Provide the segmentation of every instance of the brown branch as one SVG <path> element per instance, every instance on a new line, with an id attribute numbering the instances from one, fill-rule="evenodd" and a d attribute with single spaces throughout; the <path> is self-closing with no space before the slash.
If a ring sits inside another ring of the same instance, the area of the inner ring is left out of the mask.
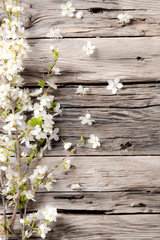
<path id="1" fill-rule="evenodd" d="M 21 168 L 20 153 L 20 146 L 18 136 L 18 128 L 16 124 L 15 128 L 16 128 L 15 134 L 16 142 L 16 158 L 18 173 L 19 181 L 21 181 Z M 14 208 L 13 213 L 10 224 L 9 225 L 9 230 L 12 230 L 13 228 L 13 226 L 15 222 L 17 211 L 19 206 L 20 198 L 20 187 L 18 187 L 17 192 L 17 196 Z M 10 101 L 12 110 L 12 114 L 16 115 L 15 114 L 15 109 L 12 101 L 10 97 Z"/>
<path id="2" fill-rule="evenodd" d="M 4 226 L 6 226 L 5 225 L 7 221 L 6 214 L 5 203 L 5 199 L 4 195 L 0 195 L 2 196 L 3 211 L 3 220 Z M 1 171 L 1 187 L 4 188 L 4 174 L 2 170 Z M 6 227 L 5 227 L 4 227 L 4 232 L 6 237 L 7 231 Z"/>

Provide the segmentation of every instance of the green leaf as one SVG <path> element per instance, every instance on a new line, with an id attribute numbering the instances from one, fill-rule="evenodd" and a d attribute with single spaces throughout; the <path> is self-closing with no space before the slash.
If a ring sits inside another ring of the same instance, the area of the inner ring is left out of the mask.
<path id="1" fill-rule="evenodd" d="M 40 125 L 41 127 L 42 121 L 42 117 L 41 116 L 37 118 L 35 118 L 33 117 L 32 119 L 27 122 L 27 124 L 31 125 L 32 126 Z"/>
<path id="2" fill-rule="evenodd" d="M 16 190 L 15 186 L 16 185 L 14 185 L 12 190 L 13 196 Z"/>
<path id="3" fill-rule="evenodd" d="M 42 139 L 42 137 L 39 141 L 38 145 L 40 148 L 41 144 L 42 146 L 43 144 L 45 140 L 46 139 Z"/>
<path id="4" fill-rule="evenodd" d="M 56 107 L 57 103 L 57 101 L 51 103 L 51 107 L 49 108 L 53 108 Z"/>
<path id="5" fill-rule="evenodd" d="M 23 204 L 21 202 L 19 205 L 19 209 L 22 209 L 23 208 Z"/>
<path id="6" fill-rule="evenodd" d="M 26 186 L 22 185 L 21 186 L 21 192 L 22 192 L 27 189 Z"/>
<path id="7" fill-rule="evenodd" d="M 56 49 L 55 51 L 55 55 L 58 60 L 59 54 L 59 53 Z"/>
<path id="8" fill-rule="evenodd" d="M 53 65 L 52 63 L 49 67 L 50 70 L 53 66 Z"/>
<path id="9" fill-rule="evenodd" d="M 85 139 L 83 133 L 81 136 L 81 142 L 84 143 Z"/>
<path id="10" fill-rule="evenodd" d="M 35 150 L 30 152 L 30 156 L 28 160 L 28 164 L 30 164 L 32 159 L 37 155 L 38 150 L 36 148 Z"/>
<path id="11" fill-rule="evenodd" d="M 6 228 L 7 224 L 7 222 L 3 223 L 3 228 Z"/>
<path id="12" fill-rule="evenodd" d="M 45 83 L 45 81 L 44 80 L 40 80 L 38 84 L 40 87 L 44 87 Z"/>

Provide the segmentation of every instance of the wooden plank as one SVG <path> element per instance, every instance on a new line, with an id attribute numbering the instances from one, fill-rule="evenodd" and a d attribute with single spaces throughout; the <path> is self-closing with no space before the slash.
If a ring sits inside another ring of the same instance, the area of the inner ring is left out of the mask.
<path id="1" fill-rule="evenodd" d="M 151 4 L 148 0 L 144 0 L 139 3 L 139 1 L 128 0 L 126 1 L 122 0 L 106 1 L 90 1 L 92 0 L 84 1 L 80 0 L 73 3 L 74 6 L 77 11 L 82 9 L 84 13 L 84 18 L 78 21 L 75 16 L 75 18 L 66 18 L 62 17 L 60 5 L 66 2 L 60 1 L 45 0 L 39 1 L 35 0 L 31 1 L 24 0 L 26 1 L 21 1 L 24 6 L 25 11 L 23 14 L 23 19 L 24 25 L 27 30 L 28 37 L 33 38 L 46 37 L 46 34 L 51 27 L 57 27 L 61 28 L 64 37 L 108 37 L 115 36 L 113 37 L 126 36 L 153 36 L 160 35 L 159 25 L 160 21 L 159 18 L 159 14 L 160 4 L 156 1 Z M 121 26 L 118 22 L 117 16 L 121 11 L 123 9 L 133 16 L 135 20 L 132 21 L 132 23 L 124 27 Z M 1 21 L 4 17 L 5 13 L 2 13 L 0 19 Z"/>
<path id="2" fill-rule="evenodd" d="M 84 210 L 90 212 L 96 211 L 94 212 L 103 211 L 107 214 L 118 214 L 127 213 L 125 214 L 132 213 L 160 213 L 160 194 L 152 192 L 151 193 L 147 192 L 142 193 L 138 192 L 137 193 L 131 192 L 82 192 L 73 193 L 69 192 L 49 192 L 37 193 L 36 197 L 37 201 L 35 202 L 31 201 L 28 207 L 29 211 L 34 211 L 41 208 L 47 204 L 55 206 L 58 209 L 64 210 L 79 211 Z"/>
<path id="3" fill-rule="evenodd" d="M 131 9 L 140 10 L 138 9 L 144 10 L 142 9 L 149 10 L 158 10 L 160 7 L 160 3 L 155 0 L 152 1 L 152 3 L 148 0 L 141 0 L 140 2 L 137 0 L 93 0 L 84 0 L 86 1 L 80 0 L 76 0 L 73 4 L 76 9 L 80 10 L 80 9 L 99 8 L 101 7 L 105 9 L 114 10 L 118 9 L 119 10 L 124 9 L 128 10 Z M 66 1 L 62 0 L 52 0 L 44 0 L 40 1 L 36 0 L 31 1 L 29 0 L 25 0 L 25 3 L 31 6 L 32 8 L 34 5 L 38 5 L 35 7 L 39 8 L 38 7 L 42 8 L 42 6 L 45 6 L 45 3 L 50 9 L 55 10 L 60 9 L 60 5 L 66 3 Z"/>
<path id="4" fill-rule="evenodd" d="M 159 147 L 160 143 L 159 134 L 160 129 L 159 122 L 160 109 L 159 106 L 160 96 L 158 84 L 143 84 L 141 85 L 125 85 L 123 89 L 115 96 L 111 95 L 109 91 L 107 91 L 105 86 L 89 86 L 90 92 L 84 96 L 79 96 L 75 93 L 77 86 L 63 87 L 52 93 L 57 97 L 63 108 L 63 117 L 59 117 L 55 119 L 56 125 L 60 130 L 60 136 L 66 141 L 70 141 L 74 144 L 79 143 L 81 134 L 84 134 L 86 138 L 86 142 L 84 146 L 78 150 L 77 154 L 80 155 L 153 155 L 159 155 Z M 67 154 L 64 150 L 62 142 L 54 142 L 52 151 L 46 153 L 46 156 L 58 156 Z M 87 141 L 91 133 L 98 135 L 101 143 L 101 147 L 93 150 L 92 147 Z M 92 116 L 95 121 L 91 127 L 81 124 L 79 117 L 85 115 L 89 110 Z"/>
<path id="5" fill-rule="evenodd" d="M 140 191 L 145 190 L 154 191 L 158 191 L 160 184 L 159 176 L 160 162 L 160 157 L 157 156 L 153 157 L 148 156 L 144 157 L 137 156 L 133 157 L 104 157 L 83 157 L 73 156 L 68 158 L 74 166 L 70 171 L 66 171 L 63 169 L 57 169 L 54 173 L 55 178 L 59 181 L 53 185 L 53 191 L 71 191 L 72 193 L 71 186 L 74 183 L 78 183 L 82 185 L 84 191 Z M 32 163 L 30 171 L 31 173 L 37 165 L 46 165 L 50 167 L 60 161 L 61 157 L 44 157 L 42 159 Z"/>
<path id="6" fill-rule="evenodd" d="M 159 116 L 160 112 L 159 107 L 160 96 L 159 92 L 159 88 L 157 84 L 148 84 L 138 85 L 134 85 L 125 85 L 123 89 L 115 96 L 111 95 L 109 91 L 106 90 L 105 86 L 89 86 L 90 92 L 84 96 L 80 96 L 75 93 L 77 86 L 63 87 L 54 92 L 61 104 L 64 108 L 62 117 L 56 119 L 56 123 L 60 130 L 60 134 L 66 141 L 70 141 L 75 144 L 79 142 L 81 134 L 84 134 L 87 139 L 92 132 L 100 137 L 101 147 L 94 150 L 90 144 L 86 142 L 83 148 L 79 149 L 77 154 L 80 155 L 155 155 L 159 155 L 159 149 L 160 141 L 158 133 L 159 131 Z M 95 122 L 91 127 L 83 125 L 80 122 L 79 117 L 86 114 L 89 110 Z M 61 142 L 56 142 L 53 147 L 53 151 L 45 153 L 50 156 L 62 154 L 63 156 L 67 153 L 63 150 L 63 146 Z"/>
<path id="7" fill-rule="evenodd" d="M 62 192 L 60 188 L 59 192 L 47 192 L 42 190 L 36 194 L 36 201 L 30 201 L 27 208 L 29 212 L 36 211 L 39 209 L 43 208 L 46 204 L 51 205 L 55 207 L 60 211 L 69 212 L 73 212 L 77 213 L 81 211 L 85 211 L 89 213 L 93 213 L 118 214 L 133 214 L 144 213 L 142 214 L 149 213 L 160 213 L 160 196 L 159 192 L 154 192 L 151 188 L 151 192 L 147 191 L 141 192 L 99 192 L 93 191 L 95 192 L 88 192 L 84 191 L 80 192 Z M 7 209 L 7 214 L 12 213 L 13 209 L 11 207 Z M 0 204 L 0 210 L 2 213 L 2 207 Z"/>
<path id="8" fill-rule="evenodd" d="M 54 239 L 55 240 L 66 240 L 70 239 L 91 240 L 122 240 L 126 239 L 135 240 L 135 239 L 140 240 L 159 240 L 160 230 L 160 226 L 159 222 L 160 218 L 160 215 L 155 214 L 149 215 L 119 215 L 115 216 L 111 215 L 110 216 L 106 215 L 102 215 L 72 214 L 62 214 L 60 218 L 52 226 L 53 230 L 47 235 L 46 239 L 50 240 Z M 31 238 L 34 239 L 40 240 L 41 238 L 36 236 Z M 15 227 L 18 228 L 18 225 Z"/>
<path id="9" fill-rule="evenodd" d="M 124 80 L 124 82 L 145 81 L 154 81 L 159 79 L 159 64 L 160 62 L 159 37 L 155 37 L 153 38 L 132 38 L 132 40 L 129 38 L 107 39 L 69 39 L 53 40 L 47 39 L 31 40 L 29 41 L 32 51 L 29 55 L 29 58 L 24 61 L 24 67 L 26 68 L 24 74 L 31 77 L 30 79 L 32 84 L 35 82 L 34 77 L 41 75 L 43 78 L 43 72 L 46 72 L 46 70 L 50 64 L 53 55 L 50 52 L 50 45 L 53 44 L 57 47 L 60 47 L 60 58 L 57 66 L 60 67 L 62 75 L 55 77 L 58 81 L 66 83 L 68 82 L 73 82 L 80 83 L 81 81 L 99 83 L 104 82 L 106 83 L 107 79 L 118 77 Z M 93 44 L 98 47 L 93 57 L 90 58 L 84 54 L 82 48 L 83 44 L 86 44 L 87 40 L 92 40 Z M 140 61 L 138 57 L 141 57 Z"/>
<path id="10" fill-rule="evenodd" d="M 52 7 L 53 4 L 48 5 L 43 0 L 43 6 L 38 4 L 26 9 L 24 17 L 24 26 L 26 27 L 27 37 L 32 38 L 45 38 L 50 28 L 60 28 L 63 37 L 108 37 L 131 36 L 153 36 L 160 35 L 159 23 L 160 23 L 159 17 L 159 13 L 154 11 L 143 9 L 145 10 L 139 10 L 127 11 L 127 13 L 132 15 L 135 19 L 129 24 L 123 27 L 119 22 L 117 16 L 121 11 L 119 7 L 119 11 L 115 10 L 110 10 L 101 7 L 101 5 L 97 8 L 88 8 L 87 10 L 83 10 L 84 18 L 78 21 L 77 18 L 64 18 L 61 14 L 61 9 L 53 10 Z M 100 13 L 97 12 L 99 8 Z"/>
<path id="11" fill-rule="evenodd" d="M 142 118 L 144 113 L 146 113 L 144 109 L 151 108 L 150 110 L 155 107 L 159 105 L 160 99 L 160 86 L 159 82 L 155 82 L 151 84 L 141 84 L 137 83 L 129 84 L 125 83 L 122 89 L 117 92 L 117 95 L 113 95 L 112 92 L 107 90 L 106 87 L 108 85 L 107 80 L 105 84 L 100 85 L 88 84 L 82 86 L 89 88 L 89 92 L 85 95 L 80 95 L 76 94 L 77 89 L 78 85 L 64 85 L 57 82 L 58 88 L 56 91 L 52 89 L 49 93 L 54 95 L 55 97 L 61 104 L 64 109 L 64 116 L 66 111 L 72 110 L 76 112 L 74 108 L 83 108 L 79 111 L 86 111 L 85 108 L 91 108 L 90 111 L 92 111 L 92 108 L 97 108 L 101 108 L 101 118 L 104 113 L 106 109 L 108 113 L 115 108 L 116 109 L 120 108 L 119 112 L 120 111 L 129 111 L 130 114 L 133 109 L 138 115 L 138 108 L 143 111 L 139 112 L 138 119 Z M 34 91 L 36 89 L 30 88 L 30 91 Z M 146 116 L 153 120 L 152 116 Z M 100 116 L 94 116 L 94 118 L 99 118 Z M 123 115 L 120 117 L 128 117 Z M 135 118 L 133 115 L 131 117 Z M 95 120 L 98 122 L 98 119 Z M 158 107 L 156 111 L 157 113 Z M 77 109 L 78 113 L 79 109 Z M 109 121 L 109 115 L 108 118 Z"/>

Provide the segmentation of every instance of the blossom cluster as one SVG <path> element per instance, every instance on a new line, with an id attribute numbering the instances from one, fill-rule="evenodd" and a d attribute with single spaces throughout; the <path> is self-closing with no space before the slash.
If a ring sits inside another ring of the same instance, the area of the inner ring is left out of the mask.
<path id="1" fill-rule="evenodd" d="M 31 237 L 33 233 L 36 233 L 40 235 L 42 239 L 45 239 L 46 235 L 51 229 L 52 228 L 48 227 L 48 223 L 55 222 L 57 221 L 57 217 L 61 216 L 57 213 L 57 209 L 49 205 L 46 205 L 45 208 L 38 210 L 37 212 L 26 215 L 25 219 L 20 218 L 20 223 L 24 226 L 25 224 L 26 228 L 26 229 L 24 233 L 24 236 L 27 238 Z"/>
<path id="2" fill-rule="evenodd" d="M 24 36 L 24 29 L 23 24 L 20 20 L 20 15 L 23 11 L 22 7 L 18 5 L 17 1 L 10 0 L 7 4 L 3 0 L 3 6 L 6 12 L 7 17 L 3 21 L 0 28 L 0 113 L 0 118 L 3 123 L 4 134 L 0 135 L 0 157 L 1 187 L 1 194 L 4 201 L 4 213 L 9 206 L 14 207 L 13 215 L 9 224 L 6 214 L 0 223 L 1 233 L 7 233 L 11 231 L 15 220 L 15 215 L 18 209 L 20 210 L 25 207 L 30 200 L 35 201 L 35 194 L 38 188 L 46 188 L 49 192 L 52 188 L 52 183 L 56 181 L 51 171 L 45 166 L 38 166 L 34 169 L 32 174 L 28 176 L 28 169 L 32 161 L 42 157 L 45 150 L 51 150 L 53 141 L 59 141 L 59 128 L 56 127 L 55 121 L 55 117 L 62 114 L 62 110 L 60 105 L 55 99 L 54 95 L 49 93 L 52 87 L 55 91 L 57 87 L 53 79 L 48 79 L 55 75 L 59 74 L 60 70 L 56 66 L 59 56 L 59 50 L 51 46 L 51 53 L 53 57 L 52 63 L 49 67 L 47 76 L 43 79 L 39 81 L 39 88 L 33 91 L 27 88 L 22 88 L 23 84 L 23 78 L 19 75 L 23 68 L 23 59 L 27 57 L 27 53 L 31 50 Z M 32 233 L 38 233 L 45 239 L 46 233 L 51 230 L 46 224 L 50 222 L 55 221 L 58 216 L 57 210 L 49 205 L 42 211 L 38 211 L 36 217 L 34 216 L 34 221 L 40 221 L 37 229 L 33 229 L 28 225 L 29 221 L 27 216 L 24 216 L 23 231 L 24 238 L 28 239 Z M 15 161 L 12 160 L 15 154 Z M 55 34 L 59 34 L 57 30 Z M 68 168 L 67 164 L 64 168 Z M 22 147 L 25 149 L 22 152 Z M 21 166 L 23 162 L 24 167 Z"/>

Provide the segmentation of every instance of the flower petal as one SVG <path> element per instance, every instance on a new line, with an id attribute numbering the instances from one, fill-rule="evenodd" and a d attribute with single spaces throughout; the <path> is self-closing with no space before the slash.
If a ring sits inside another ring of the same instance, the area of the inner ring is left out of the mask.
<path id="1" fill-rule="evenodd" d="M 116 94 L 117 92 L 117 88 L 115 87 L 113 87 L 112 92 L 112 94 Z"/>
<path id="2" fill-rule="evenodd" d="M 122 83 L 118 83 L 116 86 L 118 89 L 119 87 L 119 89 L 123 87 L 123 84 Z"/>

